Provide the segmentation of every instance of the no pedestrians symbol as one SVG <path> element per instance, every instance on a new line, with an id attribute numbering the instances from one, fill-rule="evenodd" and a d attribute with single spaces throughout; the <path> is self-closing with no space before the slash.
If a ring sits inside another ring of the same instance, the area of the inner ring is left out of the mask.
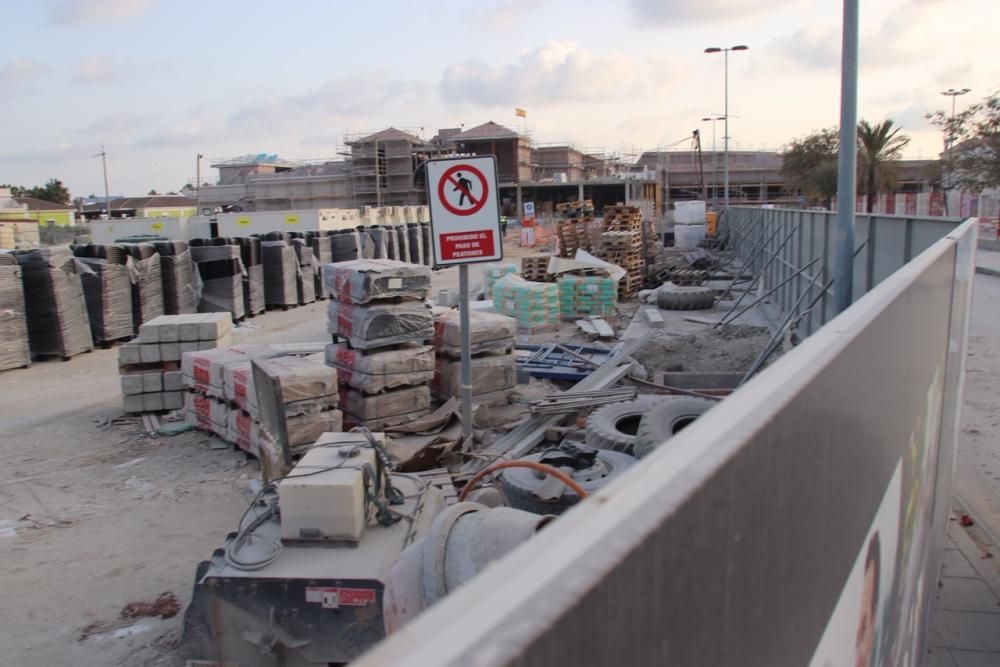
<path id="1" fill-rule="evenodd" d="M 482 209 L 489 196 L 489 188 L 487 179 L 479 169 L 467 164 L 458 164 L 450 167 L 442 175 L 438 184 L 438 196 L 441 203 L 448 211 L 456 215 L 463 216 L 473 215 Z"/>

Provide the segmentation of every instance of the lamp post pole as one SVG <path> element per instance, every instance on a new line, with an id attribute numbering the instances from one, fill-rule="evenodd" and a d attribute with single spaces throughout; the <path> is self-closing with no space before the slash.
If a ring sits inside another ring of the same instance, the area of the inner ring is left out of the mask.
<path id="1" fill-rule="evenodd" d="M 729 141 L 728 120 L 729 116 L 728 111 L 728 53 L 731 51 L 745 51 L 750 48 L 745 45 L 736 45 L 731 47 L 709 47 L 705 49 L 705 53 L 724 53 L 724 59 L 724 157 L 724 208 L 728 210 L 729 204 Z"/>
<path id="2" fill-rule="evenodd" d="M 712 185 L 713 193 L 712 202 L 713 208 L 718 208 L 717 171 L 716 132 L 716 122 L 724 118 L 724 116 L 715 114 L 714 115 L 702 118 L 702 122 L 711 122 L 712 126 Z"/>
<path id="3" fill-rule="evenodd" d="M 949 163 L 949 177 L 944 188 L 944 210 L 946 215 L 949 213 L 948 208 L 948 194 L 950 189 L 951 173 L 951 167 L 950 163 L 952 156 L 952 150 L 954 142 L 954 125 L 956 98 L 970 92 L 970 88 L 965 88 L 958 90 L 951 88 L 940 93 L 951 98 L 951 111 L 949 129 L 945 137 L 945 145 L 946 153 Z"/>

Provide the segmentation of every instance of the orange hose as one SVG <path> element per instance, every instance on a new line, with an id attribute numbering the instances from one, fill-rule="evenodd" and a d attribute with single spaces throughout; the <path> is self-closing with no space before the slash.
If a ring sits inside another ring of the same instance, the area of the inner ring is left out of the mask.
<path id="1" fill-rule="evenodd" d="M 539 462 L 519 460 L 512 460 L 491 465 L 477 473 L 466 485 L 459 496 L 458 501 L 463 502 L 474 487 L 488 474 L 506 468 L 529 468 L 555 477 L 562 482 L 578 495 L 581 500 L 587 498 L 588 494 L 577 482 L 561 471 L 551 466 Z"/>

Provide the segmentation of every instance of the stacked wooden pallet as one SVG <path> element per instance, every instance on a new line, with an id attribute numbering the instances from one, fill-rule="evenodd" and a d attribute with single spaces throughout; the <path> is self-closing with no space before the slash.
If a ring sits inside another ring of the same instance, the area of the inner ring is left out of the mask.
<path id="1" fill-rule="evenodd" d="M 593 201 L 589 199 L 561 203 L 556 205 L 556 210 L 562 217 L 569 218 L 592 217 L 594 213 L 594 208 Z"/>
<path id="2" fill-rule="evenodd" d="M 535 254 L 522 257 L 521 262 L 521 275 L 526 280 L 536 282 L 551 282 L 551 277 L 548 273 L 548 266 L 551 255 L 547 254 Z"/>
<path id="3" fill-rule="evenodd" d="M 644 269 L 646 262 L 644 254 L 642 238 L 642 215 L 639 207 L 618 205 L 606 207 L 604 213 L 604 231 L 601 236 L 602 242 L 601 258 L 625 269 L 626 275 L 619 283 L 619 299 L 624 300 L 632 296 L 642 286 Z"/>
<path id="4" fill-rule="evenodd" d="M 588 252 L 592 250 L 591 235 L 591 228 L 593 221 L 593 203 L 590 199 L 556 204 L 556 210 L 560 217 L 557 223 L 557 236 L 559 244 L 560 257 L 573 257 L 578 249 L 582 249 Z"/>

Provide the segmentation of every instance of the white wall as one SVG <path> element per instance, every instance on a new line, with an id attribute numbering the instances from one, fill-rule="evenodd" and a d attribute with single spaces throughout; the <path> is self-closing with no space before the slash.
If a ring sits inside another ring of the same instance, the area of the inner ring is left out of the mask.
<path id="1" fill-rule="evenodd" d="M 198 221 L 200 216 L 189 218 L 135 218 L 91 221 L 89 225 L 91 230 L 91 239 L 93 243 L 102 244 L 112 244 L 117 239 L 134 235 L 156 235 L 164 237 L 170 240 L 188 240 L 192 238 L 205 237 L 209 236 L 209 227 L 207 222 Z"/>

